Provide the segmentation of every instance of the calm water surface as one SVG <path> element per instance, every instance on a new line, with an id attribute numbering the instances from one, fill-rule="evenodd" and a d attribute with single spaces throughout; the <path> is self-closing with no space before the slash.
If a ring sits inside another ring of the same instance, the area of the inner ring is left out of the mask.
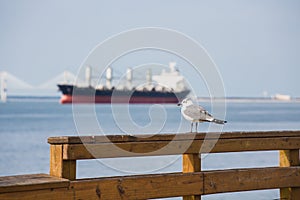
<path id="1" fill-rule="evenodd" d="M 72 105 L 61 105 L 55 100 L 44 100 L 31 100 L 23 101 L 12 100 L 6 103 L 0 103 L 0 176 L 34 173 L 48 173 L 49 169 L 49 146 L 47 142 L 47 138 L 52 136 L 73 135 L 77 135 L 76 127 L 73 119 Z M 300 130 L 300 103 L 231 103 L 227 103 L 226 119 L 228 122 L 222 130 L 226 131 L 265 130 Z M 158 119 L 152 121 L 152 125 L 163 133 L 170 133 L 180 131 L 187 132 L 190 128 L 190 124 L 183 120 L 181 122 L 181 117 L 178 106 L 173 105 L 163 105 L 164 111 L 161 111 L 162 107 L 153 107 L 149 110 L 150 105 L 130 105 L 129 110 L 130 116 L 133 122 L 139 127 L 143 127 L 146 129 L 133 129 L 128 125 L 127 116 L 122 109 L 122 105 L 118 105 L 117 110 L 123 112 L 117 113 L 118 123 L 115 123 L 115 118 L 112 113 L 110 105 L 96 105 L 95 110 L 96 115 L 101 127 L 106 134 L 119 134 L 123 131 L 130 131 L 136 134 L 142 130 L 147 131 L 147 127 L 153 130 L 153 127 L 148 126 L 151 121 L 151 117 L 149 117 L 149 111 Z M 78 161 L 77 176 L 79 178 L 87 177 L 112 176 L 129 174 L 173 172 L 181 171 L 181 156 L 164 156 L 162 157 L 130 158 L 114 159 L 107 159 L 87 161 Z M 278 151 L 271 151 L 269 152 L 254 152 L 219 154 L 212 154 L 206 155 L 202 162 L 202 169 L 218 169 L 241 168 L 272 166 L 278 166 Z M 264 190 L 260 191 L 221 194 L 204 196 L 203 199 L 277 199 L 279 196 L 278 190 Z M 200 126 L 199 131 L 207 131 L 208 124 Z M 210 106 L 209 103 L 200 103 L 209 110 Z"/>

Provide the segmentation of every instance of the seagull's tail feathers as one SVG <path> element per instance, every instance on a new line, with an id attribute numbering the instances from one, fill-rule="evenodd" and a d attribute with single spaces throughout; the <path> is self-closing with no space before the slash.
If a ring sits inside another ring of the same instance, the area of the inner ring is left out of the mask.
<path id="1" fill-rule="evenodd" d="M 213 119 L 212 123 L 213 122 L 219 124 L 224 124 L 228 122 L 226 121 L 217 119 Z"/>

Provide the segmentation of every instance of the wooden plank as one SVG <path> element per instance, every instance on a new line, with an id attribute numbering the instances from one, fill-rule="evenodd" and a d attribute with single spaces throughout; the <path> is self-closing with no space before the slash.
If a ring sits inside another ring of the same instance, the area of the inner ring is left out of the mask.
<path id="1" fill-rule="evenodd" d="M 76 136 L 72 136 L 52 137 L 48 138 L 48 143 L 53 144 L 71 144 L 92 143 L 108 143 L 115 142 L 113 143 L 124 142 L 135 142 L 158 141 L 165 141 L 182 140 L 186 140 L 187 138 L 194 139 L 205 139 L 214 138 L 218 136 L 223 139 L 228 139 L 251 138 L 258 138 L 281 137 L 300 137 L 300 131 L 257 131 L 253 132 L 252 131 L 248 132 L 233 132 L 213 133 L 215 132 L 207 133 L 187 133 L 169 134 L 147 135 L 142 135 L 142 138 L 138 135 L 131 136 L 129 135 L 118 135 L 96 136 L 82 136 L 80 137 Z"/>
<path id="2" fill-rule="evenodd" d="M 293 150 L 281 150 L 280 153 L 280 166 L 282 167 L 299 166 L 300 164 L 299 153 L 299 149 L 295 149 Z"/>
<path id="3" fill-rule="evenodd" d="M 28 174 L 30 175 L 26 175 L 10 176 L 0 177 L 0 193 L 15 192 L 19 191 L 36 190 L 44 189 L 49 188 L 68 188 L 69 184 L 69 180 L 50 176 L 46 174 Z"/>
<path id="4" fill-rule="evenodd" d="M 195 154 L 209 152 L 213 153 L 228 152 L 255 151 L 286 149 L 293 149 L 300 148 L 300 137 L 278 137 L 274 138 L 260 138 L 259 140 L 254 138 L 232 139 L 219 139 L 216 143 L 209 140 L 205 140 L 207 147 L 211 147 L 211 150 L 206 148 L 201 149 L 203 142 L 203 140 L 172 141 L 171 143 L 165 141 L 153 142 L 131 142 L 114 144 L 116 143 L 83 144 L 68 144 L 64 145 L 64 151 L 63 160 L 70 160 L 85 159 L 102 158 L 125 157 L 143 156 L 166 155 L 175 155 L 187 153 L 188 154 Z"/>
<path id="5" fill-rule="evenodd" d="M 213 153 L 226 152 L 230 152 L 251 151 L 255 151 L 274 150 L 278 150 L 282 149 L 283 150 L 299 148 L 300 146 L 300 137 L 277 137 L 273 138 L 263 138 L 255 139 L 257 138 L 237 139 L 232 139 L 218 140 L 218 141 L 214 147 L 211 152 Z"/>
<path id="6" fill-rule="evenodd" d="M 204 172 L 204 194 L 210 194 L 228 192 L 244 191 L 253 190 L 270 189 L 286 187 L 295 186 L 300 186 L 300 178 L 299 180 L 300 172 L 300 167 L 292 167 L 288 168 L 278 167 L 273 167 L 271 168 L 265 168 L 243 169 L 239 169 L 216 171 L 212 171 Z"/>
<path id="7" fill-rule="evenodd" d="M 300 166 L 299 151 L 299 149 L 296 149 L 292 150 L 284 150 L 280 151 L 280 165 L 281 167 Z M 280 191 L 280 195 L 281 199 L 294 200 L 300 199 L 300 187 L 290 187 L 286 188 L 281 188 Z"/>
<path id="8" fill-rule="evenodd" d="M 138 199 L 163 198 L 179 196 L 196 195 L 230 192 L 253 190 L 268 189 L 287 187 L 300 187 L 300 167 L 273 167 L 271 168 L 237 169 L 228 170 L 206 171 L 202 172 L 144 175 L 119 177 L 90 179 L 71 181 L 68 188 L 53 188 L 48 185 L 50 189 L 36 189 L 28 191 L 12 192 L 0 193 L 0 199 L 12 200 L 13 199 L 66 199 Z M 299 193 L 293 193 L 292 199 L 299 199 Z"/>
<path id="9" fill-rule="evenodd" d="M 182 161 L 183 165 L 183 172 L 200 172 L 201 170 L 201 160 L 200 156 L 202 156 L 199 154 L 183 154 L 183 163 Z"/>
<path id="10" fill-rule="evenodd" d="M 76 160 L 63 160 L 62 179 L 63 178 L 65 178 L 71 180 L 75 180 L 76 178 Z"/>
<path id="11" fill-rule="evenodd" d="M 53 176 L 61 178 L 65 178 L 71 180 L 75 180 L 76 178 L 76 160 L 63 160 L 63 145 L 50 145 L 50 175 Z"/>
<path id="12" fill-rule="evenodd" d="M 299 200 L 300 198 L 300 191 L 299 187 L 295 188 L 292 187 L 291 189 L 290 196 L 290 200 Z"/>
<path id="13" fill-rule="evenodd" d="M 41 200 L 39 199 L 46 200 L 57 200 L 55 199 L 64 200 L 74 200 L 73 195 L 73 191 L 68 188 L 53 188 L 55 189 L 49 188 L 51 189 L 45 189 L 29 191 L 14 192 L 6 193 L 0 193 L 0 199 L 3 200 L 21 200 L 19 199 L 26 200 L 34 200 L 32 199 Z"/>
<path id="14" fill-rule="evenodd" d="M 203 184 L 203 178 L 202 173 L 174 173 L 170 174 L 143 175 L 122 177 L 110 178 L 104 178 L 85 180 L 71 181 L 71 187 L 74 191 L 74 199 L 138 199 L 161 198 L 173 197 L 185 195 L 198 194 L 202 194 Z"/>
<path id="15" fill-rule="evenodd" d="M 183 154 L 182 159 L 183 169 L 183 173 L 196 172 L 200 172 L 201 170 L 201 155 L 199 154 Z M 187 196 L 183 196 L 183 200 L 201 200 L 201 196 L 199 195 L 191 195 Z"/>
<path id="16" fill-rule="evenodd" d="M 63 158 L 62 160 L 63 150 L 62 152 L 63 145 L 50 145 L 50 175 L 53 176 L 58 177 L 62 177 L 62 164 Z"/>

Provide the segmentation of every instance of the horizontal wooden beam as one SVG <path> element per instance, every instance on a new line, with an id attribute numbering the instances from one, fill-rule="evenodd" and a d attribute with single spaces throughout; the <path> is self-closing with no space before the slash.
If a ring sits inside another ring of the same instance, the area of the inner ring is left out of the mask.
<path id="1" fill-rule="evenodd" d="M 203 193 L 203 173 L 173 173 L 171 174 L 144 175 L 123 177 L 95 179 L 82 181 L 75 181 L 71 182 L 71 187 L 74 191 L 75 199 L 136 199 L 162 198 L 173 197 L 185 195 L 199 194 Z"/>
<path id="2" fill-rule="evenodd" d="M 146 142 L 135 142 L 113 143 L 83 144 L 64 144 L 63 159 L 67 160 L 90 159 L 97 158 L 131 157 L 140 156 L 175 155 L 179 155 L 185 153 L 190 154 L 205 153 L 210 152 L 210 153 L 233 152 L 250 151 L 277 150 L 300 149 L 300 137 L 276 137 L 272 138 L 262 138 L 258 139 L 254 138 L 230 139 L 208 140 L 191 140 L 171 141 L 170 143 L 166 141 Z"/>
<path id="3" fill-rule="evenodd" d="M 187 195 L 201 195 L 219 193 L 268 189 L 272 189 L 292 186 L 296 187 L 300 186 L 300 167 L 281 168 L 279 167 L 272 167 L 268 168 L 260 168 L 238 169 L 226 170 L 208 171 L 189 173 L 179 173 L 155 175 L 147 175 L 110 178 L 95 179 L 71 182 L 71 186 L 74 190 L 77 199 L 83 199 L 87 197 L 95 198 L 99 196 L 104 199 L 138 199 L 159 198 L 163 198 Z"/>
<path id="4" fill-rule="evenodd" d="M 219 137 L 222 139 L 227 139 L 250 138 L 257 138 L 290 137 L 300 137 L 300 131 L 250 131 L 246 132 L 228 132 L 216 133 L 212 132 L 208 133 L 184 133 L 170 134 L 164 133 L 166 134 L 150 135 L 138 135 L 121 135 L 115 134 L 117 135 L 97 136 L 72 136 L 52 137 L 48 138 L 48 143 L 53 144 L 71 144 L 92 143 L 111 143 L 138 142 L 161 141 L 167 141 L 182 140 L 186 140 L 187 138 L 200 140 L 205 138 L 206 139 L 213 139 Z"/>
<path id="5" fill-rule="evenodd" d="M 23 199 L 43 199 L 47 200 L 54 199 L 114 199 L 143 199 L 165 197 L 171 197 L 184 195 L 201 194 L 203 193 L 203 173 L 173 173 L 171 174 L 139 175 L 135 176 L 115 177 L 91 179 L 72 181 L 64 188 L 52 188 L 49 184 L 47 190 L 45 187 L 41 189 L 37 190 L 33 188 L 31 191 L 21 191 L 15 190 L 14 192 L 0 193 L 0 199 L 12 200 Z"/>
<path id="6" fill-rule="evenodd" d="M 115 177 L 100 178 L 70 181 L 69 186 L 65 188 L 53 188 L 49 184 L 48 189 L 45 188 L 37 190 L 34 187 L 32 191 L 19 191 L 0 193 L 0 199 L 52 199 L 56 198 L 61 199 L 136 199 L 163 198 L 190 195 L 201 195 L 228 192 L 269 189 L 288 187 L 300 187 L 300 167 L 272 167 L 268 168 L 261 168 L 239 169 L 208 171 L 188 173 L 180 173 L 162 174 Z"/>
<path id="7" fill-rule="evenodd" d="M 288 168 L 282 167 L 269 167 L 271 168 L 238 169 L 215 171 L 204 172 L 204 194 L 210 194 L 228 192 L 232 192 L 254 190 L 269 189 L 289 187 L 300 187 L 300 167 L 292 167 Z"/>

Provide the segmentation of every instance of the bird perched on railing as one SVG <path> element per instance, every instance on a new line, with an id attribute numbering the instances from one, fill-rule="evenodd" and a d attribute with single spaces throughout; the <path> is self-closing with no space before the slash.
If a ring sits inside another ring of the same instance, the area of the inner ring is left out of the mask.
<path id="1" fill-rule="evenodd" d="M 193 128 L 193 123 L 196 123 L 196 131 L 197 133 L 198 123 L 207 122 L 211 122 L 219 124 L 223 124 L 227 123 L 227 121 L 221 120 L 215 118 L 210 114 L 202 107 L 198 105 L 193 103 L 193 102 L 190 98 L 186 98 L 180 103 L 178 103 L 178 106 L 181 106 L 181 113 L 183 117 L 187 120 L 191 122 L 191 133 Z"/>

